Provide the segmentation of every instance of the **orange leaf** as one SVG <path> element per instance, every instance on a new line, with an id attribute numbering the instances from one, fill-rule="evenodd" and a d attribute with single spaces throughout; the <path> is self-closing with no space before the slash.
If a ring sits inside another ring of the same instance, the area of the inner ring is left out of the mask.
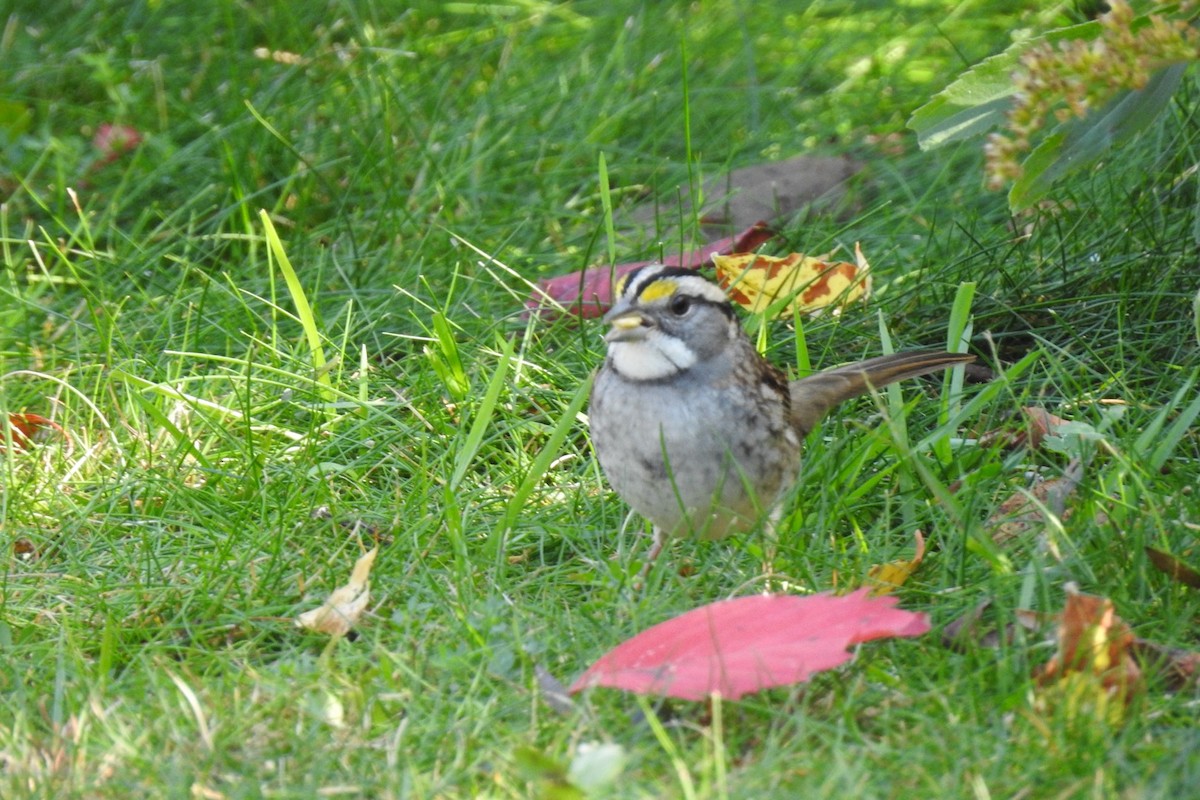
<path id="1" fill-rule="evenodd" d="M 49 419 L 39 415 L 30 413 L 15 413 L 7 415 L 7 421 L 11 434 L 11 438 L 15 448 L 22 450 L 28 450 L 34 443 L 44 441 L 56 433 L 66 438 L 66 434 L 61 426 Z M 5 452 L 4 435 L 0 431 L 0 453 Z"/>
<path id="2" fill-rule="evenodd" d="M 796 311 L 807 312 L 833 306 L 837 310 L 856 300 L 866 298 L 870 288 L 869 265 L 856 243 L 855 250 L 857 263 L 832 262 L 798 253 L 780 257 L 751 254 L 737 255 L 713 255 L 717 279 L 734 301 L 756 313 L 763 312 L 778 300 L 787 299 L 787 303 L 779 312 L 780 317 L 790 315 Z"/>
<path id="3" fill-rule="evenodd" d="M 925 554 L 925 540 L 920 530 L 914 532 L 915 543 L 915 551 L 914 556 L 910 561 L 899 560 L 880 565 L 874 565 L 868 570 L 867 583 L 873 587 L 870 591 L 871 596 L 877 596 L 889 594 L 901 587 L 916 570 L 921 563 Z"/>

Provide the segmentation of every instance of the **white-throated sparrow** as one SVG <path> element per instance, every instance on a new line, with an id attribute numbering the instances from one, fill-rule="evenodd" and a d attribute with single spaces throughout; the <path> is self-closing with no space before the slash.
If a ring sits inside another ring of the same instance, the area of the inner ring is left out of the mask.
<path id="1" fill-rule="evenodd" d="M 829 410 L 842 401 L 898 381 L 973 361 L 973 356 L 943 352 L 911 352 L 879 357 L 825 371 L 791 382 L 757 352 L 745 334 L 724 291 L 694 271 L 651 264 L 629 274 L 616 285 L 616 302 L 607 315 L 607 356 L 592 389 L 589 412 L 592 440 L 601 465 L 615 492 L 655 526 L 655 544 L 648 560 L 652 562 L 668 536 L 693 536 L 714 539 L 750 528 L 770 517 L 783 496 L 799 477 L 801 440 Z"/>

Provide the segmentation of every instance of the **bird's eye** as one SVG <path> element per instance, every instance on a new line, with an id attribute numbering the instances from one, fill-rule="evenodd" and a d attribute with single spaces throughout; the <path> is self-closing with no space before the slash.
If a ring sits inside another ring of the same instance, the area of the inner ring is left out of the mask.
<path id="1" fill-rule="evenodd" d="M 685 295 L 677 295 L 671 299 L 669 306 L 669 310 L 674 314 L 678 316 L 686 315 L 692 306 L 692 298 Z"/>

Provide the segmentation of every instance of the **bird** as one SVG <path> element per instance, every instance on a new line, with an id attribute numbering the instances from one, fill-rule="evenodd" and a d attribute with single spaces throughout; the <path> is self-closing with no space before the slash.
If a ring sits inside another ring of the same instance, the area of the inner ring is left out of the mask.
<path id="1" fill-rule="evenodd" d="M 605 359 L 595 374 L 589 400 L 588 417 L 593 448 L 609 484 L 619 497 L 653 525 L 654 539 L 645 564 L 648 570 L 671 537 L 718 539 L 777 521 L 782 500 L 800 477 L 802 441 L 829 411 L 844 401 L 895 382 L 972 362 L 971 354 L 911 351 L 868 359 L 792 380 L 760 355 L 742 328 L 730 299 L 720 287 L 693 270 L 652 263 L 627 274 L 614 286 L 614 303 L 603 319 L 607 326 Z"/>

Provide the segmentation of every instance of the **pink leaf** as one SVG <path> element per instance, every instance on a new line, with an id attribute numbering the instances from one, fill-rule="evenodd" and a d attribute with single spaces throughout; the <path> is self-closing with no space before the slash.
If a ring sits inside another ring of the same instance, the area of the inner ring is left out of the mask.
<path id="1" fill-rule="evenodd" d="M 714 693 L 731 700 L 767 688 L 804 682 L 814 673 L 840 665 L 852 657 L 846 648 L 872 639 L 925 634 L 930 628 L 926 615 L 897 609 L 895 597 L 870 598 L 865 588 L 847 595 L 777 596 L 751 596 L 716 602 L 693 610 L 655 626 L 627 640 L 601 657 L 570 688 L 572 694 L 593 685 L 699 701 Z"/>
<path id="2" fill-rule="evenodd" d="M 612 305 L 612 284 L 614 280 L 638 268 L 658 261 L 641 261 L 621 264 L 614 267 L 594 267 L 568 274 L 540 280 L 537 288 L 526 303 L 527 308 L 545 315 L 553 315 L 555 305 L 562 305 L 568 312 L 584 318 L 599 317 Z M 707 264 L 712 255 L 751 251 L 776 235 L 765 222 L 757 222 L 737 235 L 717 240 L 686 254 L 665 257 L 662 262 L 670 266 L 697 268 Z"/>

